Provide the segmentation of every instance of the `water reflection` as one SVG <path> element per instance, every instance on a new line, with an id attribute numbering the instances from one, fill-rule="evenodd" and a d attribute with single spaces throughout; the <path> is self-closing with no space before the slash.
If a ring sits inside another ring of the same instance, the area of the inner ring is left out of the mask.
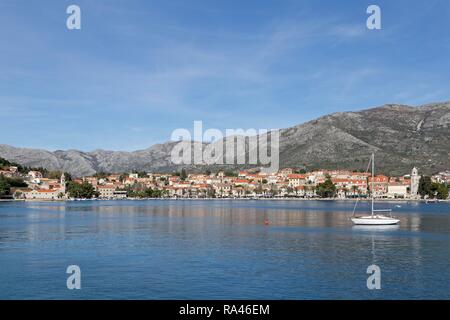
<path id="1" fill-rule="evenodd" d="M 348 202 L 302 201 L 165 201 L 96 201 L 57 203 L 1 203 L 0 208 L 0 281 L 4 286 L 0 298 L 15 297 L 44 297 L 67 298 L 68 293 L 61 289 L 52 273 L 75 261 L 85 266 L 89 285 L 78 297 L 93 298 L 243 298 L 292 299 L 315 298 L 449 298 L 449 272 L 450 217 L 448 204 L 401 204 L 394 214 L 401 219 L 400 226 L 354 226 L 349 219 L 352 212 L 352 204 Z M 371 263 L 382 267 L 384 291 L 370 293 L 365 286 L 366 276 L 365 270 Z M 21 287 L 27 281 L 46 284 L 49 288 L 43 291 L 39 286 Z M 359 210 L 369 209 L 366 203 Z M 45 267 L 35 271 L 36 266 Z M 107 275 L 112 273 L 116 275 L 112 278 Z"/>

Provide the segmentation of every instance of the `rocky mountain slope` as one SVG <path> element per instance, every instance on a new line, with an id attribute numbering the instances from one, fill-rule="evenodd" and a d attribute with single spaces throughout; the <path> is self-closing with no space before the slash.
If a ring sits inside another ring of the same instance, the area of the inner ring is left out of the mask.
<path id="1" fill-rule="evenodd" d="M 431 173 L 450 168 L 450 102 L 413 107 L 402 105 L 389 105 L 357 112 L 344 112 L 331 114 L 303 124 L 280 130 L 280 167 L 304 167 L 308 169 L 325 168 L 365 169 L 371 152 L 376 152 L 377 162 L 377 170 L 386 174 L 406 174 L 416 165 L 424 173 Z M 0 145 L 0 157 L 28 166 L 37 167 L 44 167 L 51 170 L 64 170 L 76 176 L 89 175 L 99 171 L 114 172 L 127 172 L 133 170 L 159 171 L 175 170 L 179 168 L 170 161 L 171 151 L 177 142 L 169 142 L 155 145 L 147 149 L 133 152 L 125 152 L 98 150 L 87 152 L 74 150 L 49 152 L 45 150 L 18 148 L 6 145 Z M 198 165 L 190 169 L 199 169 Z"/>
<path id="2" fill-rule="evenodd" d="M 291 166 L 304 164 L 308 167 L 362 169 L 366 167 L 368 154 L 372 152 L 376 152 L 377 167 L 378 171 L 388 174 L 404 174 L 410 171 L 414 165 L 419 167 L 422 172 L 429 173 L 450 168 L 450 102 L 416 107 L 397 105 L 386 105 L 382 107 L 356 112 L 335 113 L 286 130 L 282 130 L 280 142 L 281 148 L 280 158 L 283 166 Z"/>

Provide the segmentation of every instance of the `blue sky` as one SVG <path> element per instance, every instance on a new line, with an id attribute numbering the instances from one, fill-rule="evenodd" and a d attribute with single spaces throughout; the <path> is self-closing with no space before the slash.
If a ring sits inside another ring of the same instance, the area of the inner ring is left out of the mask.
<path id="1" fill-rule="evenodd" d="M 79 149 L 87 151 L 99 148 L 115 150 L 137 150 L 168 140 L 175 128 L 192 129 L 194 120 L 202 120 L 205 128 L 265 128 L 269 129 L 289 127 L 332 112 L 357 110 L 389 103 L 419 104 L 450 100 L 450 38 L 449 34 L 450 2 L 446 0 L 408 1 L 404 0 L 388 1 L 299 1 L 265 0 L 225 1 L 169 0 L 162 1 L 0 0 L 0 144 L 51 149 Z M 66 27 L 66 7 L 71 4 L 80 5 L 82 13 L 82 30 L 69 31 Z M 366 25 L 366 8 L 371 4 L 380 5 L 382 12 L 382 30 L 367 30 Z"/>

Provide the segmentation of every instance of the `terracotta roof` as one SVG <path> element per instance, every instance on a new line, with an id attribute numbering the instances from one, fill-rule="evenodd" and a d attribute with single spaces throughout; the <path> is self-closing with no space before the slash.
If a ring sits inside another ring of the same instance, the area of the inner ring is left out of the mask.
<path id="1" fill-rule="evenodd" d="M 302 174 L 289 174 L 288 177 L 290 179 L 306 179 L 306 175 Z"/>
<path id="2" fill-rule="evenodd" d="M 34 190 L 40 193 L 52 193 L 60 191 L 60 190 L 49 189 L 49 190 L 44 189 L 40 189 L 38 190 Z"/>

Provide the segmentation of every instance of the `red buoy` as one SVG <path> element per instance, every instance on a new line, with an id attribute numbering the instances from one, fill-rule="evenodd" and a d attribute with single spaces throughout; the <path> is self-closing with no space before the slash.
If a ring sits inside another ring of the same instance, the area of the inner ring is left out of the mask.
<path id="1" fill-rule="evenodd" d="M 265 225 L 269 225 L 269 220 L 267 219 L 265 219 L 264 223 Z"/>

